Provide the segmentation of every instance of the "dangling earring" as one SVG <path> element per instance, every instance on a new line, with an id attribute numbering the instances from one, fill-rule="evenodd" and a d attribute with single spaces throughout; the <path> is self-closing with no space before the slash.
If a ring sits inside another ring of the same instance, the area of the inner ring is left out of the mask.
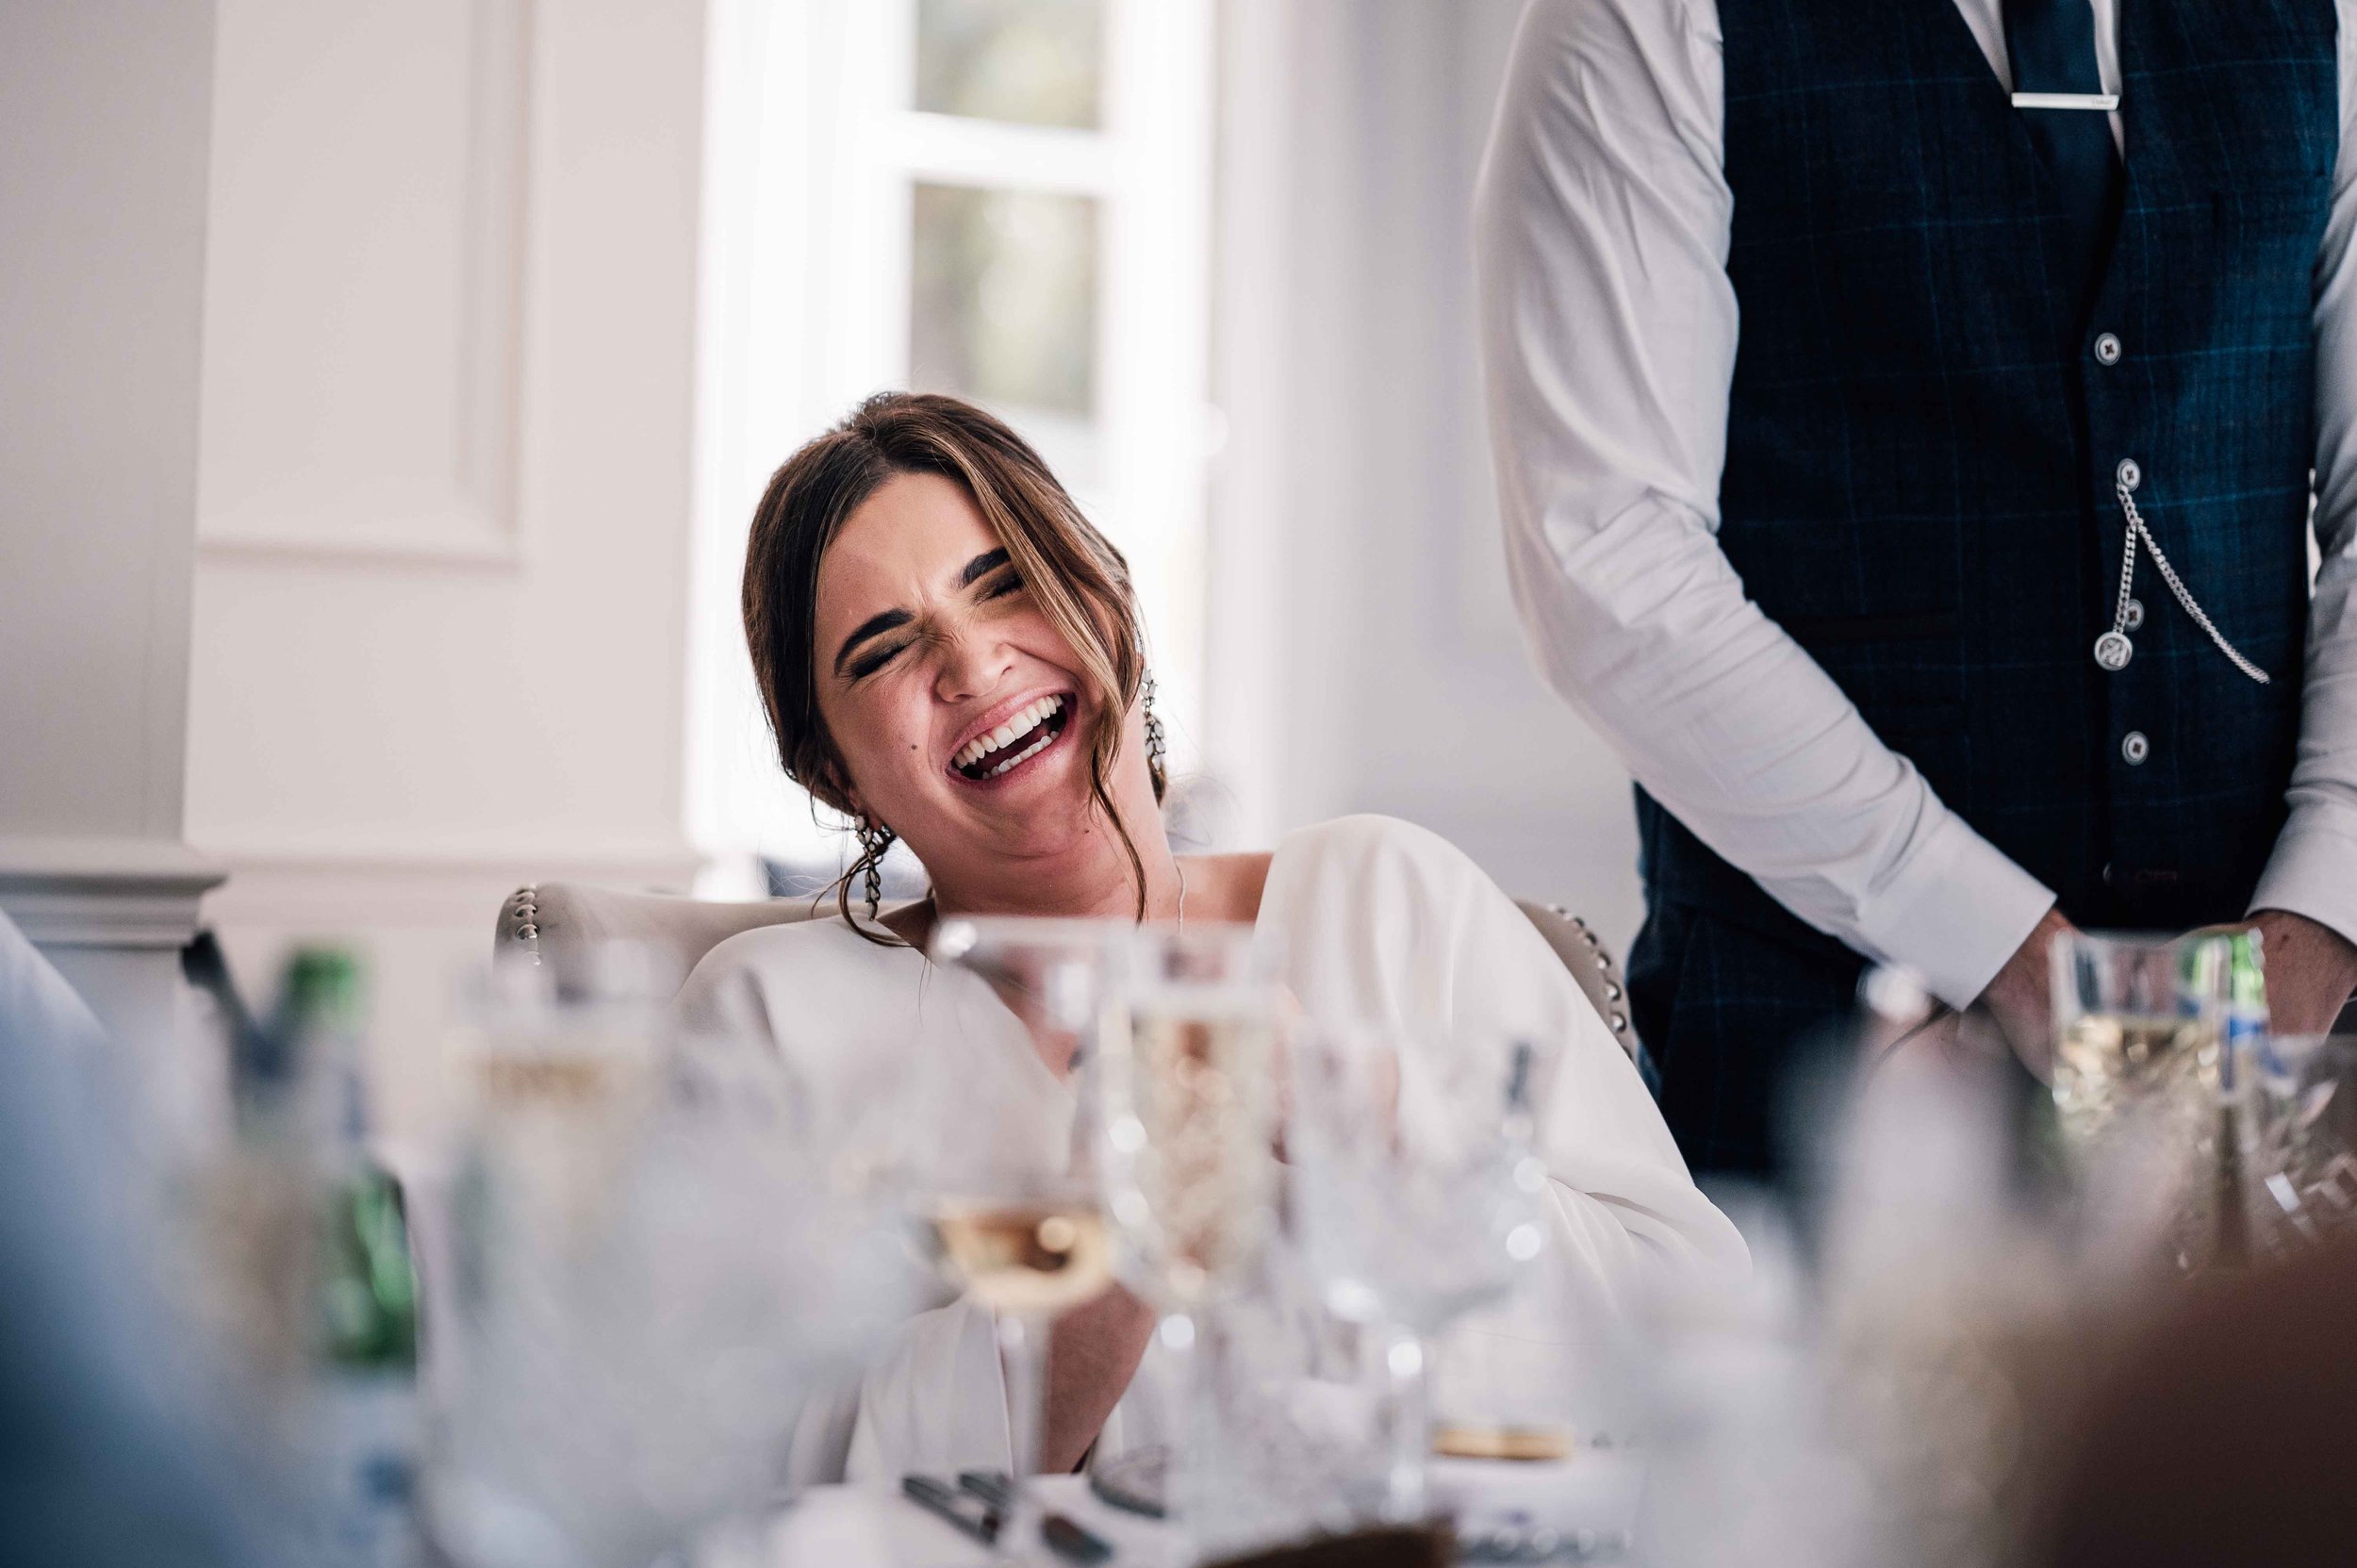
<path id="1" fill-rule="evenodd" d="M 868 918 L 874 923 L 879 917 L 882 887 L 880 863 L 895 840 L 895 834 L 888 827 L 863 821 L 856 832 L 863 851 L 858 866 L 865 868 L 865 892 Z"/>
<path id="2" fill-rule="evenodd" d="M 1165 753 L 1166 742 L 1163 726 L 1153 706 L 1158 684 L 1149 670 L 1144 675 L 1141 692 L 1141 703 L 1146 759 L 1151 780 L 1158 801 L 1164 792 L 1166 785 Z"/>

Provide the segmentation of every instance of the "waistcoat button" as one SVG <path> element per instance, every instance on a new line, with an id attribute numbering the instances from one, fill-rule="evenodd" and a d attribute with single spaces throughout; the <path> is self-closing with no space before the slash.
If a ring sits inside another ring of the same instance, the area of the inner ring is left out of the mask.
<path id="1" fill-rule="evenodd" d="M 2146 761 L 2150 753 L 2150 741 L 2142 732 L 2130 731 L 2121 738 L 2120 749 L 2122 757 L 2130 766 L 2139 766 Z"/>
<path id="2" fill-rule="evenodd" d="M 2134 458 L 2122 458 L 2117 467 L 2116 477 L 2118 485 L 2131 491 L 2139 487 L 2142 476 L 2140 466 Z"/>
<path id="3" fill-rule="evenodd" d="M 2097 338 L 2093 346 L 2094 355 L 2099 364 L 2108 367 L 2118 363 L 2122 354 L 2121 340 L 2114 334 L 2106 332 Z"/>
<path id="4" fill-rule="evenodd" d="M 2123 616 L 2123 625 L 2126 630 L 2133 631 L 2139 629 L 2144 622 L 2145 611 L 2141 602 L 2132 598 L 2125 604 Z"/>

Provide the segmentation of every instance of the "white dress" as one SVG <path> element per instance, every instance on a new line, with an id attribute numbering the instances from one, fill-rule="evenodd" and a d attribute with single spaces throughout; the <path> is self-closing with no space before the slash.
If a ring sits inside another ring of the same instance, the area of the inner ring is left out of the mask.
<path id="1" fill-rule="evenodd" d="M 1407 1043 L 1541 1034 L 1562 1042 L 1562 1054 L 1541 1119 L 1541 1149 L 1551 1173 L 1555 1224 L 1541 1278 L 1485 1361 L 1488 1375 L 1516 1380 L 1560 1376 L 1548 1360 L 1594 1352 L 1597 1316 L 1624 1316 L 1652 1284 L 1739 1276 L 1748 1259 L 1737 1230 L 1693 1184 L 1663 1120 L 1625 1053 L 1521 910 L 1470 859 L 1439 836 L 1396 819 L 1360 815 L 1291 834 L 1272 856 L 1255 935 L 1276 949 L 1288 987 L 1313 1019 L 1380 1024 Z M 682 999 L 690 1014 L 754 1003 L 761 1027 L 792 1060 L 957 1043 L 976 1135 L 1032 1142 L 1046 1159 L 1071 1117 L 1070 1096 L 1036 1057 L 1020 1025 L 977 977 L 935 966 L 912 949 L 878 947 L 832 918 L 748 931 L 722 943 L 694 970 Z M 798 1483 L 1008 1464 L 1004 1384 L 988 1312 L 961 1302 L 913 1318 L 860 1382 L 805 1414 L 790 1465 Z M 1098 1457 L 1165 1435 L 1164 1399 L 1143 1371 L 1099 1434 Z"/>

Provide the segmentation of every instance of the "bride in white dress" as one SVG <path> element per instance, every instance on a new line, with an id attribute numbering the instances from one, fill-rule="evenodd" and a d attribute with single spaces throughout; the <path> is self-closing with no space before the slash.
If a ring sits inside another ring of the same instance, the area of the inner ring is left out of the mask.
<path id="1" fill-rule="evenodd" d="M 1300 830 L 1265 853 L 1177 857 L 1156 810 L 1164 782 L 1127 566 L 1023 441 L 990 415 L 948 397 L 886 393 L 798 453 L 772 478 L 752 524 L 742 599 L 750 651 L 786 772 L 859 824 L 864 850 L 827 917 L 744 933 L 713 950 L 691 976 L 682 1001 L 693 1012 L 750 995 L 779 1050 L 809 1062 L 860 1042 L 929 1043 L 968 1067 L 976 1136 L 1039 1137 L 1070 1114 L 1063 1073 L 979 979 L 922 956 L 944 915 L 1025 915 L 1246 923 L 1279 959 L 1281 979 L 1312 1019 L 1376 1025 L 1413 1048 L 1444 1049 L 1451 1039 L 1547 1036 L 1562 1048 L 1540 1126 L 1555 1215 L 1546 1268 L 1505 1353 L 1538 1377 L 1654 1283 L 1743 1270 L 1742 1241 L 1693 1183 L 1634 1066 L 1545 943 L 1494 882 L 1444 840 L 1396 819 L 1356 816 Z M 791 1466 L 799 1482 L 1008 1465 L 1007 1403 L 986 1312 L 959 1304 L 914 1319 L 860 1384 L 806 1415 Z M 1065 1470 L 1149 1436 L 1161 1425 L 1138 1368 L 1152 1334 L 1152 1312 L 1118 1285 L 1056 1323 L 1044 1419 L 1043 1467 Z M 897 836 L 926 868 L 929 895 L 877 917 L 872 863 Z"/>

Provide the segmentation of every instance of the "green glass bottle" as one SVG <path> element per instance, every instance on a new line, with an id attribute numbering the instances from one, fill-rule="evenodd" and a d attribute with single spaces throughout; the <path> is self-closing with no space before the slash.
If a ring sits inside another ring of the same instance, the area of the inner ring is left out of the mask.
<path id="1" fill-rule="evenodd" d="M 307 1420 L 313 1454 L 321 1461 L 326 1527 L 345 1558 L 376 1568 L 397 1568 L 420 1560 L 411 1508 L 421 1429 L 418 1405 L 419 1296 L 401 1187 L 368 1147 L 361 967 L 354 953 L 338 948 L 305 948 L 289 958 L 272 1033 L 281 1079 L 281 1132 L 296 1147 L 316 1215 L 308 1288 L 311 1384 Z"/>

